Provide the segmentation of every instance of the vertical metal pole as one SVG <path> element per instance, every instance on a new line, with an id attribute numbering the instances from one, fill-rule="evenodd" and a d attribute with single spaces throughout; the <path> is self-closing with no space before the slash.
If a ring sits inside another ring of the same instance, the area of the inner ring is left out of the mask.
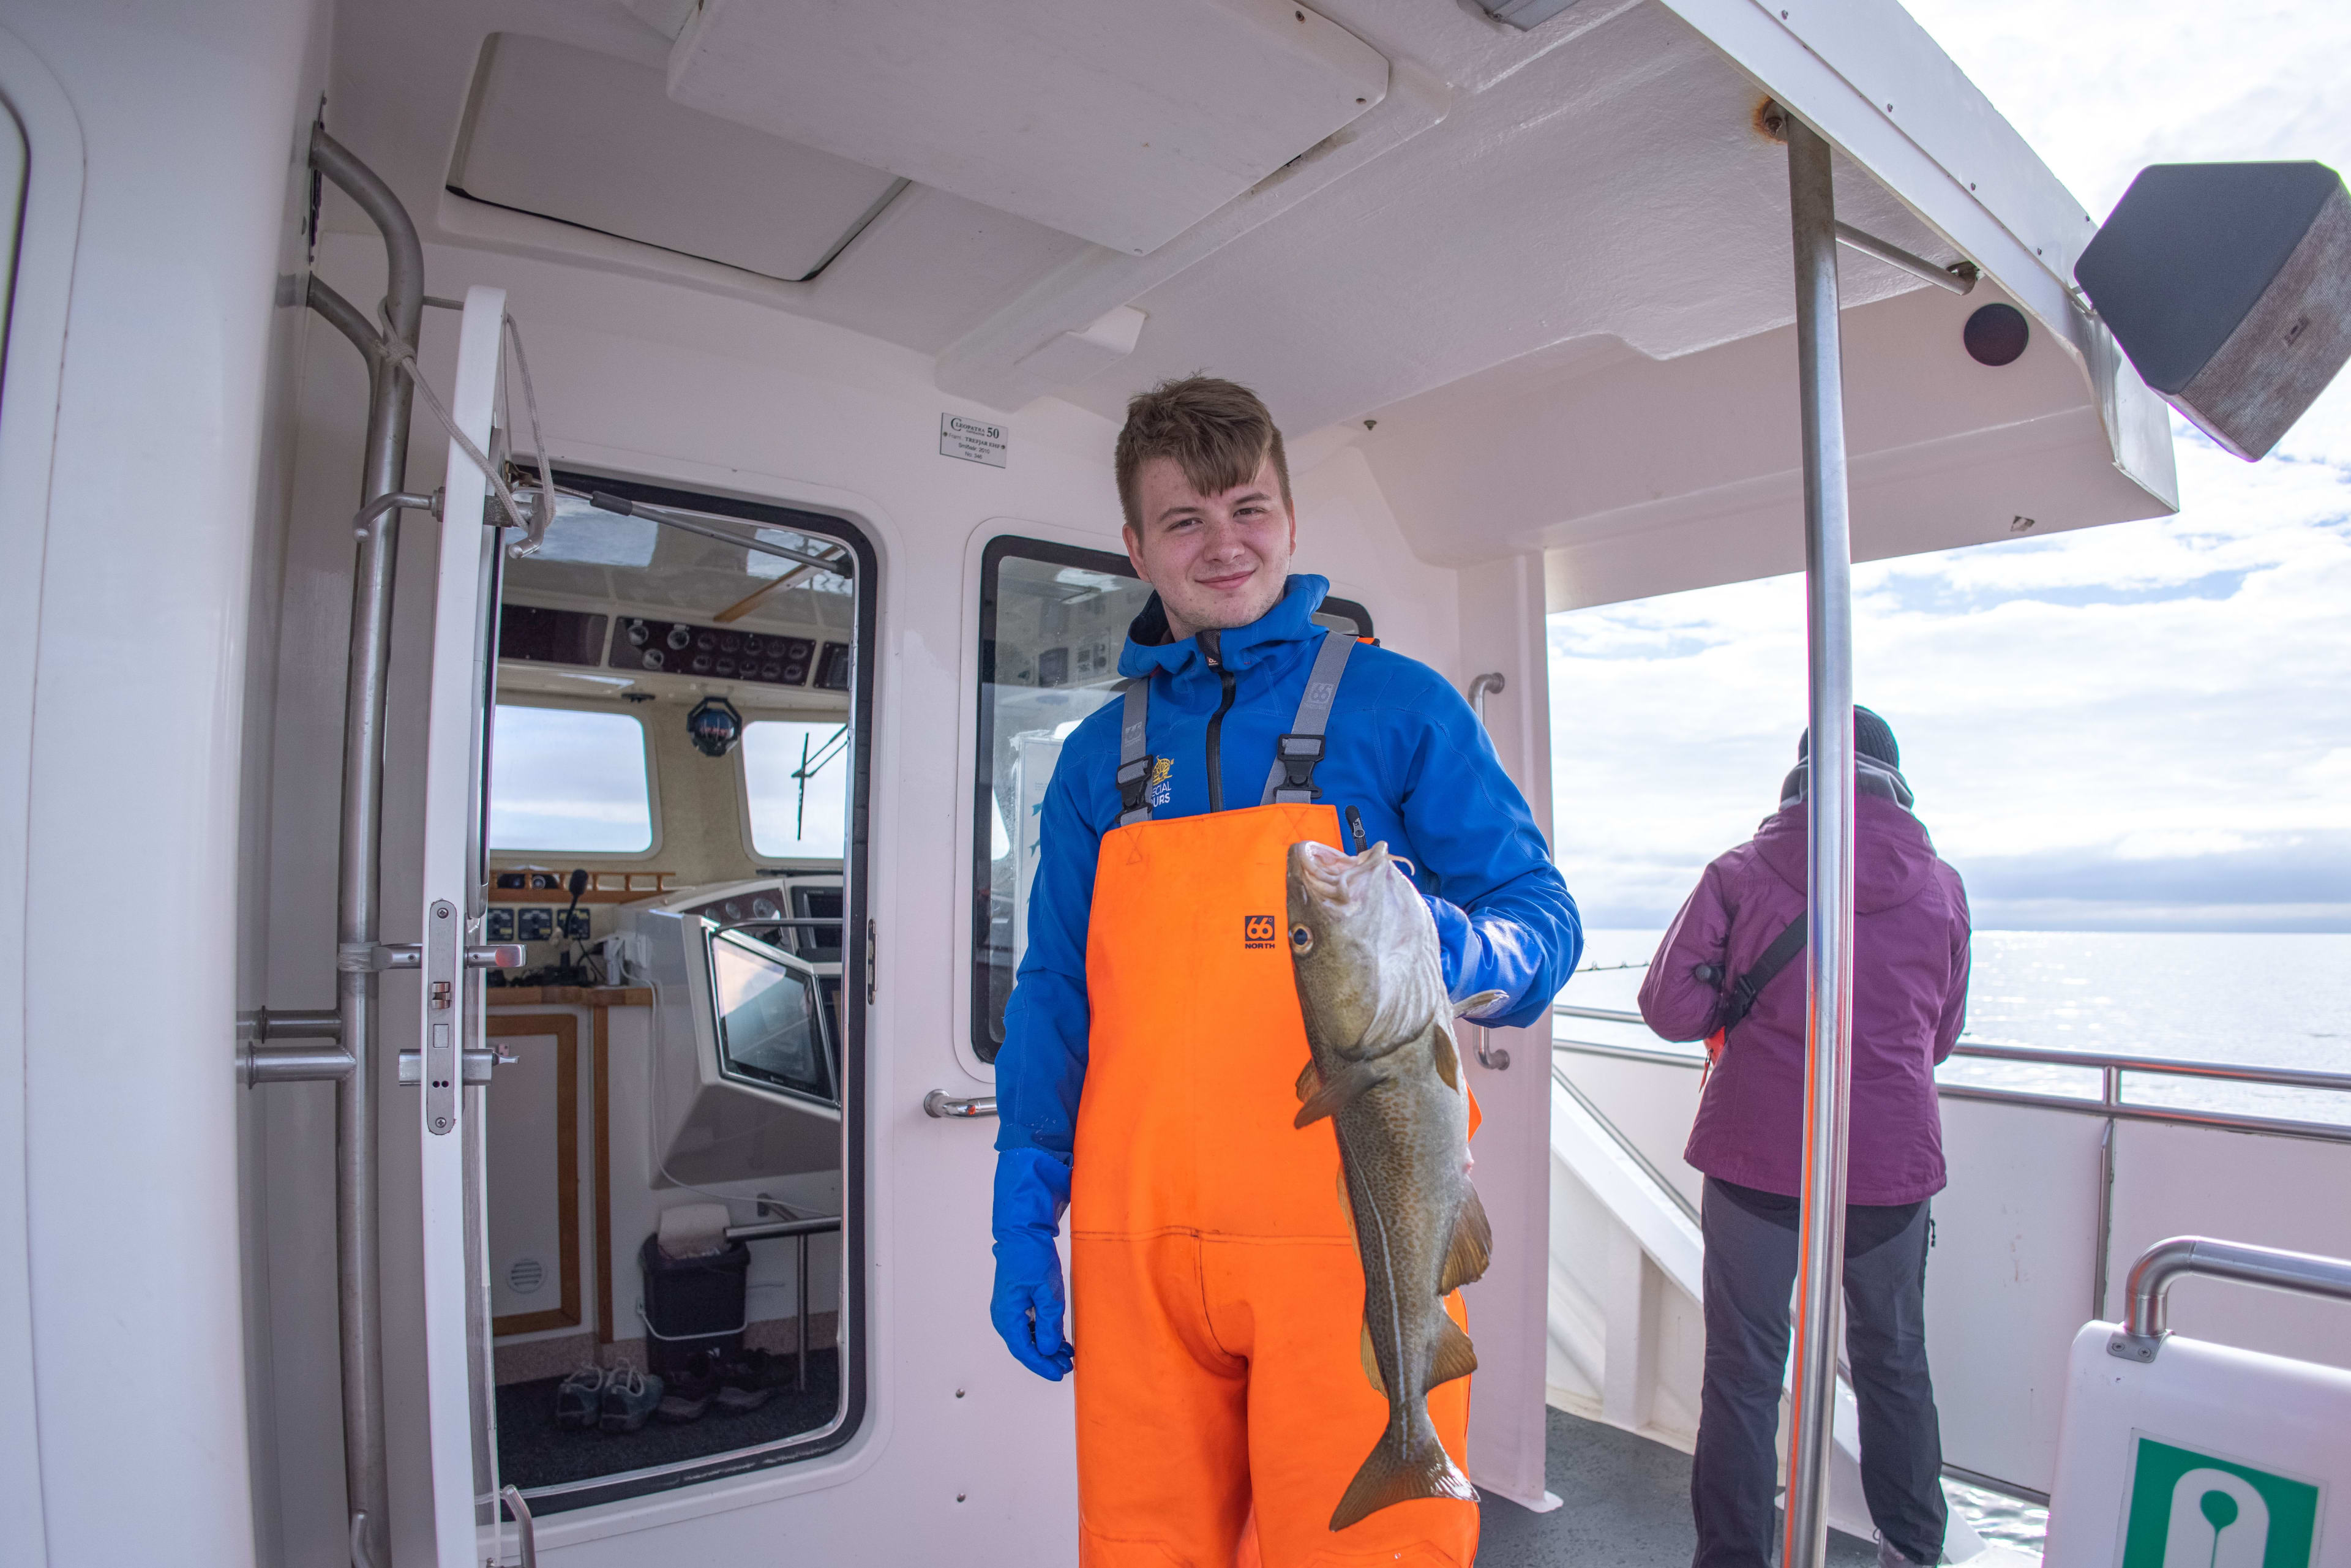
<path id="1" fill-rule="evenodd" d="M 1852 995 L 1854 779 L 1850 559 L 1834 201 L 1829 145 L 1792 115 L 1787 119 L 1795 281 L 1807 565 L 1809 720 L 1806 1090 L 1790 1462 L 1782 1559 L 1782 1568 L 1818 1568 L 1825 1562 L 1829 1471 L 1838 1350 L 1842 1341 L 1842 1292 Z"/>
<path id="2" fill-rule="evenodd" d="M 2105 1121 L 2100 1143 L 2099 1182 L 2094 1257 L 2093 1320 L 2105 1321 L 2105 1305 L 2108 1291 L 2116 1154 L 2116 1121 L 2110 1115 Z M 2120 1103 L 2120 1069 L 2108 1065 L 2102 1072 L 2102 1099 L 2108 1108 Z"/>
<path id="3" fill-rule="evenodd" d="M 365 1521 L 354 1531 L 370 1563 L 390 1563 L 388 1480 L 384 1448 L 376 1182 L 376 977 L 367 956 L 378 939 L 378 855 L 381 818 L 381 762 L 398 509 L 387 507 L 371 521 L 359 546 L 347 678 L 338 904 L 338 998 L 342 1041 L 356 1065 L 337 1085 L 338 1266 L 347 1506 Z M 382 181 L 320 129 L 312 135 L 312 164 L 360 204 L 383 233 L 388 260 L 386 307 L 392 331 L 413 348 L 421 321 L 423 288 L 421 241 L 405 210 Z M 412 407 L 411 385 L 388 354 L 371 358 L 371 395 L 363 458 L 363 501 L 371 502 L 403 488 Z"/>

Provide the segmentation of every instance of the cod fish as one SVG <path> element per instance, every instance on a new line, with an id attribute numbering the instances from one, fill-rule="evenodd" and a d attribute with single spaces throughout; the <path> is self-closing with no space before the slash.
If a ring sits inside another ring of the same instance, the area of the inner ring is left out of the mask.
<path id="1" fill-rule="evenodd" d="M 1329 1528 L 1337 1531 L 1384 1508 L 1417 1498 L 1476 1499 L 1476 1491 L 1445 1450 L 1426 1412 L 1427 1389 L 1474 1371 L 1472 1343 L 1443 1309 L 1442 1297 L 1484 1273 L 1490 1251 L 1491 1229 L 1468 1176 L 1468 1095 L 1450 1024 L 1455 1017 L 1502 1000 L 1500 992 L 1482 993 L 1455 1007 L 1447 998 L 1433 917 L 1383 842 L 1353 856 L 1315 841 L 1292 844 L 1287 863 L 1287 912 L 1294 976 L 1311 1058 L 1298 1082 L 1300 1129 L 1328 1116 L 1335 1128 L 1365 1283 L 1364 1340 L 1367 1372 L 1374 1372 L 1390 1407 L 1387 1425 L 1337 1505 Z"/>

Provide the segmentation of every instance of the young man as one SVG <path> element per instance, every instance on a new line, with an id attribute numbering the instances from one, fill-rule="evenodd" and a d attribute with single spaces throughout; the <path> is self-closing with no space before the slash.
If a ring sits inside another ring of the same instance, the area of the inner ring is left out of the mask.
<path id="1" fill-rule="evenodd" d="M 1695 1568 L 1766 1568 L 1773 1555 L 1777 1417 L 1790 1340 L 1803 1130 L 1805 987 L 1798 956 L 1807 896 L 1806 746 L 1800 739 L 1798 766 L 1782 786 L 1781 809 L 1746 842 L 1710 863 L 1664 938 L 1640 990 L 1640 1012 L 1667 1040 L 1699 1040 L 1728 1025 L 1684 1157 L 1708 1176 L 1703 1196 L 1705 1372 L 1691 1492 L 1698 1538 Z M 1884 1568 L 1939 1562 L 1946 1524 L 1938 1420 L 1924 1346 L 1923 1291 L 1929 1232 L 1927 1200 L 1946 1184 L 1934 1069 L 1952 1050 L 1962 1027 L 1970 962 L 1969 913 L 1959 876 L 1938 858 L 1917 818 L 1891 728 L 1868 708 L 1856 707 L 1853 1059 L 1844 1275 L 1847 1350 L 1858 1406 L 1861 1472 Z"/>
<path id="2" fill-rule="evenodd" d="M 1334 1550 L 1468 1565 L 1476 1550 L 1475 1504 L 1432 1497 L 1385 1507 L 1334 1536 L 1333 1508 L 1386 1424 L 1386 1403 L 1362 1370 L 1364 1283 L 1331 1132 L 1293 1126 L 1306 1045 L 1285 942 L 1279 942 L 1289 846 L 1310 838 L 1342 846 L 1341 811 L 1416 864 L 1455 998 L 1500 991 L 1485 1019 L 1517 1026 L 1542 1018 L 1582 948 L 1578 915 L 1531 817 L 1464 700 L 1430 669 L 1402 655 L 1327 633 L 1309 620 L 1328 583 L 1288 571 L 1296 535 L 1281 437 L 1256 395 L 1228 382 L 1192 377 L 1133 399 L 1114 462 L 1134 568 L 1156 591 L 1131 629 L 1119 665 L 1131 686 L 1068 737 L 1045 800 L 1029 930 L 999 1056 L 994 1322 L 1021 1363 L 1054 1380 L 1072 1367 L 1055 1234 L 1065 1204 L 1071 1226 L 1081 1563 L 1095 1565 L 1233 1563 L 1252 1511 L 1260 1560 L 1278 1568 Z M 1430 1411 L 1457 1466 L 1463 1461 L 1467 1381 L 1434 1390 Z"/>

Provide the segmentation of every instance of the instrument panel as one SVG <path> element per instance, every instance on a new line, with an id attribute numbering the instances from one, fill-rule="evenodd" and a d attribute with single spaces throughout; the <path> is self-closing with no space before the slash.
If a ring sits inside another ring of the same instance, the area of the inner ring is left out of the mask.
<path id="1" fill-rule="evenodd" d="M 844 692 L 849 691 L 852 652 L 850 643 L 646 617 L 618 616 L 511 602 L 500 605 L 498 658 L 522 663 L 609 668 Z"/>

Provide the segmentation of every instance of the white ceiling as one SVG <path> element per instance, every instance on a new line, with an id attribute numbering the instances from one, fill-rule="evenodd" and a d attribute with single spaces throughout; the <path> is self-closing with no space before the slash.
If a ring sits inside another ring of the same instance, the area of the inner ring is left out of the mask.
<path id="1" fill-rule="evenodd" d="M 1290 0 L 1152 0 L 1146 5 L 1103 5 L 1101 0 L 898 0 L 886 5 L 774 4 L 772 0 L 705 0 L 678 38 L 669 64 L 669 94 L 681 103 L 872 165 L 1133 255 L 1154 250 L 1363 114 L 1386 95 L 1388 64 L 1376 51 L 1326 18 Z"/>
<path id="2" fill-rule="evenodd" d="M 449 185 L 470 197 L 786 280 L 800 280 L 817 272 L 900 188 L 893 174 L 672 102 L 661 68 L 528 34 L 493 34 L 486 39 L 449 172 Z"/>
<path id="3" fill-rule="evenodd" d="M 1387 92 L 1359 117 L 1145 256 L 1125 254 L 921 182 L 902 190 L 809 282 L 782 281 L 904 156 L 868 139 L 869 166 L 716 120 L 641 90 L 655 72 L 694 68 L 690 10 L 662 0 L 377 0 L 340 9 L 329 123 L 406 199 L 429 239 L 535 254 L 749 298 L 935 356 L 942 389 L 1009 411 L 1050 393 L 1114 421 L 1127 395 L 1158 379 L 1205 369 L 1255 385 L 1293 434 L 1390 420 L 1365 447 L 1409 540 L 1429 559 L 1472 559 L 1527 548 L 1598 549 L 1593 532 L 1711 516 L 1715 546 L 1783 511 L 1795 451 L 1784 435 L 1786 376 L 1762 368 L 1793 317 L 1784 148 L 1758 129 L 1761 89 L 1677 14 L 1694 0 L 1585 0 L 1524 33 L 1455 0 L 1324 0 L 1313 8 L 1387 62 Z M 1958 320 L 1970 308 L 1878 261 L 1844 253 L 1844 301 L 1858 319 L 1884 301 L 1933 361 L 1876 452 L 1883 472 L 1927 472 L 1975 434 L 2025 432 L 1978 456 L 2048 476 L 2050 527 L 2104 521 L 2159 508 L 2168 451 L 2147 455 L 2146 488 L 2114 476 L 2115 427 L 2137 426 L 2100 406 L 2079 351 L 2051 337 L 2046 364 L 1942 395 Z M 444 191 L 483 39 L 492 33 L 550 40 L 538 76 L 625 77 L 640 88 L 601 96 L 624 147 L 663 151 L 641 162 L 582 155 L 568 169 L 543 141 L 534 176 L 595 232 L 486 205 Z M 1673 442 L 1559 440 L 1543 422 L 1580 407 L 1607 413 L 1673 386 L 1716 424 L 1665 422 Z M 1838 216 L 1939 263 L 1957 256 L 1910 208 L 1839 156 Z M 1927 538 L 1985 537 L 2016 497 L 1994 476 L 1952 487 Z M 883 64 L 857 83 L 867 120 L 930 112 Z M 763 20 L 771 45 L 814 0 L 729 0 L 725 11 Z M 1442 497 L 1491 492 L 1472 527 Z M 615 172 L 660 188 L 623 201 Z M 2034 212 L 2064 193 L 2040 169 Z M 1937 51 L 1905 34 L 1908 67 Z M 1720 422 L 1744 420 L 1738 440 L 1717 442 Z M 764 277 L 744 257 L 783 256 Z M 1120 201 L 1153 195 L 1143 175 Z"/>

